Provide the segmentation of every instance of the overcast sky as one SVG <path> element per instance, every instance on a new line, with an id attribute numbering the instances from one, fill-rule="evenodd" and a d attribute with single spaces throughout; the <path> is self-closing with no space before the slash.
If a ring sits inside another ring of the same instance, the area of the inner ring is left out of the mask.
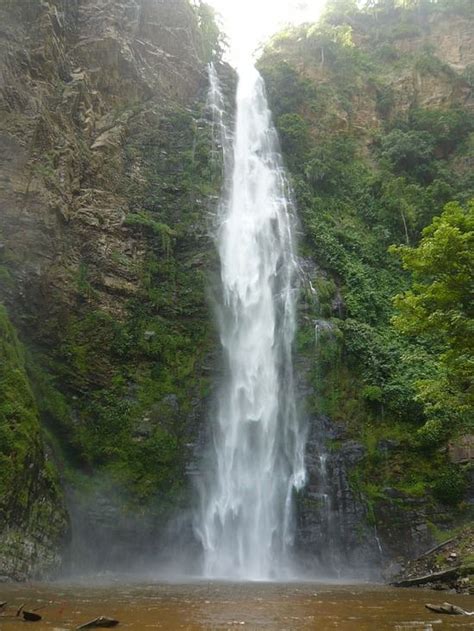
<path id="1" fill-rule="evenodd" d="M 253 50 L 263 41 L 267 39 L 287 23 L 299 23 L 305 21 L 314 21 L 319 17 L 326 0 L 206 0 L 222 15 L 225 30 L 230 40 L 232 50 L 231 55 L 233 63 L 237 63 L 239 56 Z"/>

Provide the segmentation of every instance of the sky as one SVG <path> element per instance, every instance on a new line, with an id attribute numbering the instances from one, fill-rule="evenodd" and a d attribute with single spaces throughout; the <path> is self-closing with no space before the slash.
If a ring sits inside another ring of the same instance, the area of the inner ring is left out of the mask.
<path id="1" fill-rule="evenodd" d="M 206 0 L 211 5 L 222 15 L 224 29 L 230 41 L 231 47 L 231 61 L 237 64 L 240 57 L 247 54 L 285 25 L 289 23 L 298 23 L 317 20 L 323 9 L 326 0 Z"/>

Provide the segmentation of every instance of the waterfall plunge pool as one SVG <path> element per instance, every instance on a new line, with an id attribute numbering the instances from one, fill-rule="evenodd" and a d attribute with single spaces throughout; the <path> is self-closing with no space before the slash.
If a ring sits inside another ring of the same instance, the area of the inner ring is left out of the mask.
<path id="1" fill-rule="evenodd" d="M 447 600 L 468 610 L 474 609 L 474 597 L 419 589 L 400 589 L 368 584 L 344 585 L 340 584 L 306 583 L 232 583 L 195 581 L 186 584 L 172 583 L 126 583 L 117 578 L 103 585 L 86 580 L 76 583 L 0 584 L 0 601 L 8 601 L 7 612 L 0 615 L 0 630 L 5 631 L 18 631 L 30 626 L 36 631 L 69 631 L 90 620 L 102 615 L 118 619 L 121 624 L 116 628 L 137 631 L 149 629 L 198 631 L 231 630 L 242 628 L 246 630 L 291 631 L 307 630 L 328 631 L 335 629 L 342 631 L 430 631 L 450 629 L 473 630 L 473 618 L 462 616 L 443 616 L 431 613 L 424 608 L 425 603 L 440 603 Z M 28 623 L 14 617 L 17 609 L 23 602 L 28 610 L 43 607 L 38 611 L 43 617 L 42 622 Z"/>

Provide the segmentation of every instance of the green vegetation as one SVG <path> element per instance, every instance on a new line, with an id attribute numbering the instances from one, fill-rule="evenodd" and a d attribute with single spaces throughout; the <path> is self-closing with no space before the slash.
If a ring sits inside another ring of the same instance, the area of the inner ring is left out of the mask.
<path id="1" fill-rule="evenodd" d="M 404 246 L 392 249 L 402 257 L 404 268 L 413 273 L 413 285 L 411 289 L 395 298 L 395 304 L 400 312 L 394 319 L 395 326 L 403 333 L 425 339 L 427 344 L 439 350 L 436 373 L 430 378 L 418 381 L 417 385 L 419 399 L 423 402 L 428 418 L 428 428 L 432 431 L 437 428 L 447 434 L 460 429 L 471 430 L 474 426 L 472 416 L 474 401 L 472 378 L 474 365 L 472 288 L 474 265 L 474 199 L 464 208 L 458 203 L 447 204 L 442 214 L 423 230 L 423 236 L 417 249 Z"/>
<path id="2" fill-rule="evenodd" d="M 216 12 L 211 5 L 201 0 L 194 0 L 194 9 L 197 16 L 201 36 L 202 54 L 203 60 L 208 63 L 217 59 L 220 59 L 227 45 L 223 32 L 218 22 Z"/>
<path id="3" fill-rule="evenodd" d="M 464 89 L 466 79 L 454 71 L 424 45 L 405 47 L 404 42 L 429 33 L 426 16 L 445 11 L 465 14 L 469 3 L 419 2 L 374 2 L 361 10 L 350 0 L 333 0 L 320 24 L 289 29 L 271 40 L 260 62 L 303 225 L 302 256 L 314 258 L 321 268 L 311 280 L 318 299 L 306 295 L 298 349 L 313 359 L 311 379 L 315 393 L 310 409 L 345 425 L 350 435 L 364 443 L 367 454 L 352 480 L 372 503 L 404 501 L 386 497 L 383 488 L 393 487 L 405 495 L 459 506 L 464 492 L 464 473 L 438 450 L 451 437 L 472 430 L 472 395 L 468 380 L 472 365 L 472 319 L 468 270 L 472 267 L 472 198 L 474 194 L 472 137 L 474 125 L 473 113 L 452 95 L 454 88 Z M 426 107 L 423 80 L 429 77 L 431 91 L 434 83 L 451 98 Z M 314 344 L 314 321 L 322 317 L 327 323 Z M 415 72 L 421 77 L 419 88 L 403 82 Z M 386 452 L 382 446 L 388 440 L 393 446 Z"/>
<path id="4" fill-rule="evenodd" d="M 10 494 L 14 488 L 15 477 L 22 473 L 22 468 L 32 445 L 39 439 L 39 425 L 34 403 L 25 372 L 24 358 L 23 353 L 3 306 L 0 307 L 0 337 L 2 361 L 0 365 L 0 386 L 1 390 L 0 429 L 0 505 L 5 510 Z"/>
<path id="5" fill-rule="evenodd" d="M 64 532 L 66 522 L 62 507 L 62 495 L 56 469 L 53 463 L 45 458 L 42 435 L 37 408 L 26 371 L 26 363 L 24 350 L 17 338 L 4 307 L 0 304 L 0 508 L 0 522 L 1 546 L 3 558 L 10 559 L 12 569 L 21 565 L 21 558 L 15 558 L 15 552 L 12 548 L 17 531 L 24 529 L 34 537 L 41 533 L 45 546 L 50 539 L 56 546 Z M 8 524 L 9 532 L 4 529 Z"/>
<path id="6" fill-rule="evenodd" d="M 172 244 L 171 239 L 175 236 L 175 232 L 167 225 L 152 219 L 144 213 L 131 213 L 126 216 L 125 223 L 126 226 L 140 226 L 151 231 L 152 233 L 161 237 L 161 248 L 166 257 L 171 255 Z"/>
<path id="7" fill-rule="evenodd" d="M 449 468 L 445 468 L 440 475 L 437 476 L 433 489 L 434 496 L 439 500 L 445 504 L 455 506 L 461 502 L 464 496 L 467 484 L 464 475 L 456 468 L 453 467 Z"/>

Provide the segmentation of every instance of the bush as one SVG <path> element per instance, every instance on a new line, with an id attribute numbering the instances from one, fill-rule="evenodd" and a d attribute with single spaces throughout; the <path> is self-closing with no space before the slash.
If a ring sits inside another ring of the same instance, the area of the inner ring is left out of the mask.
<path id="1" fill-rule="evenodd" d="M 434 140 L 436 147 L 436 153 L 441 154 L 446 157 L 465 139 L 473 128 L 473 117 L 471 113 L 466 110 L 460 109 L 414 109 L 410 116 L 410 126 L 422 132 L 427 132 Z"/>
<path id="2" fill-rule="evenodd" d="M 363 398 L 367 401 L 371 403 L 381 403 L 383 399 L 383 390 L 379 386 L 373 385 L 366 385 L 362 390 L 361 394 Z"/>
<path id="3" fill-rule="evenodd" d="M 434 146 L 434 139 L 427 131 L 404 131 L 396 129 L 385 136 L 382 140 L 382 157 L 386 159 L 399 171 L 404 171 L 408 172 L 424 164 L 433 158 Z"/>
<path id="4" fill-rule="evenodd" d="M 456 506 L 463 500 L 466 489 L 466 480 L 461 470 L 457 467 L 452 466 L 443 471 L 435 482 L 433 488 L 433 494 L 441 503 L 451 506 Z"/>
<path id="5" fill-rule="evenodd" d="M 440 419 L 430 419 L 416 432 L 416 438 L 418 445 L 422 448 L 430 449 L 439 445 L 445 439 L 446 433 L 443 423 Z"/>
<path id="6" fill-rule="evenodd" d="M 295 155 L 302 158 L 308 150 L 308 144 L 309 128 L 308 124 L 299 114 L 293 113 L 289 113 L 281 116 L 278 120 L 277 124 L 282 148 L 286 155 L 291 157 Z"/>

